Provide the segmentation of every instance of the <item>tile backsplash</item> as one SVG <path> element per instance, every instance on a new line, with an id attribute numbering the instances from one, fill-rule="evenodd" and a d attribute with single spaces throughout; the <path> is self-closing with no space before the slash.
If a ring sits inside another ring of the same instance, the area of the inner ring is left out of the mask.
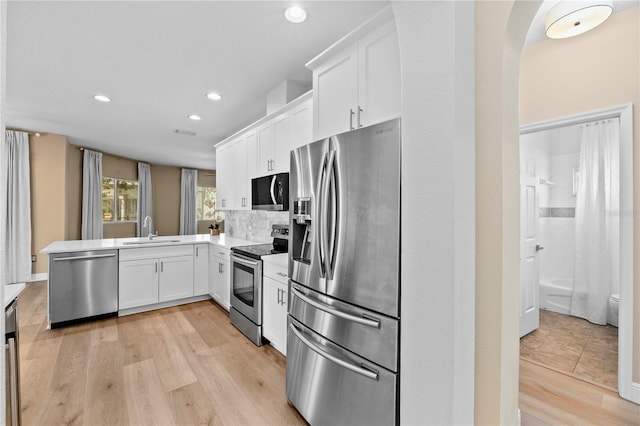
<path id="1" fill-rule="evenodd" d="M 272 240 L 271 233 L 272 224 L 289 224 L 289 216 L 288 212 L 277 212 L 258 210 L 252 210 L 250 211 L 227 211 L 225 219 L 225 234 L 234 237 L 256 242 L 268 242 Z"/>

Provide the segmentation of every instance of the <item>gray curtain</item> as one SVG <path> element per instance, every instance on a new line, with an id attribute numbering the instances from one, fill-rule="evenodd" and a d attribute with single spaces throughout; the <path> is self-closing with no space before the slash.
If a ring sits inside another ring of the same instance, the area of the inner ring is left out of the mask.
<path id="1" fill-rule="evenodd" d="M 145 230 L 143 227 L 143 223 L 146 216 L 152 216 L 152 189 L 150 165 L 145 163 L 139 162 L 138 165 L 138 180 L 139 188 L 137 214 L 136 235 L 139 237 L 147 235 L 155 230 Z"/>
<path id="2" fill-rule="evenodd" d="M 181 193 L 180 216 L 180 235 L 191 235 L 197 233 L 196 206 L 197 176 L 197 170 L 187 169 L 182 169 L 181 182 Z"/>
<path id="3" fill-rule="evenodd" d="M 83 183 L 82 206 L 82 240 L 97 239 L 103 239 L 102 210 L 102 153 L 92 151 L 85 149 L 83 160 Z"/>
<path id="4" fill-rule="evenodd" d="M 2 192 L 5 200 L 3 204 L 3 247 L 5 263 L 2 267 L 3 272 L 2 283 L 6 284 L 24 282 L 31 279 L 31 220 L 30 187 L 29 142 L 27 133 L 11 131 L 5 131 L 5 139 L 2 145 Z"/>

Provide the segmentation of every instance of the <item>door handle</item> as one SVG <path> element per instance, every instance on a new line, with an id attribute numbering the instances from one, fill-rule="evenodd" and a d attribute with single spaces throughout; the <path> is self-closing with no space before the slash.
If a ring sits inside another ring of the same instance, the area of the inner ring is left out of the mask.
<path id="1" fill-rule="evenodd" d="M 303 293 L 295 287 L 291 287 L 291 292 L 297 297 L 308 304 L 331 315 L 332 315 L 363 325 L 379 329 L 381 327 L 379 319 L 363 315 L 362 317 L 349 313 L 341 311 L 332 306 L 316 300 L 311 299 L 311 298 Z"/>
<path id="2" fill-rule="evenodd" d="M 158 262 L 155 262 L 155 273 L 159 272 L 158 271 Z"/>
<path id="3" fill-rule="evenodd" d="M 358 105 L 357 118 L 357 124 L 358 128 L 359 128 L 363 127 L 361 123 L 361 113 L 363 112 L 362 108 Z"/>
<path id="4" fill-rule="evenodd" d="M 294 335 L 306 346 L 311 350 L 315 352 L 322 357 L 340 366 L 357 374 L 359 374 L 373 380 L 378 381 L 379 379 L 379 373 L 371 368 L 364 368 L 364 364 L 359 366 L 326 352 L 301 334 L 297 326 L 292 323 L 289 326 Z"/>
<path id="5" fill-rule="evenodd" d="M 350 130 L 354 130 L 353 121 L 353 117 L 355 113 L 352 108 L 349 110 L 350 114 L 349 123 Z"/>
<path id="6" fill-rule="evenodd" d="M 536 252 L 538 252 L 544 249 L 544 247 L 539 244 L 536 244 L 535 248 Z"/>

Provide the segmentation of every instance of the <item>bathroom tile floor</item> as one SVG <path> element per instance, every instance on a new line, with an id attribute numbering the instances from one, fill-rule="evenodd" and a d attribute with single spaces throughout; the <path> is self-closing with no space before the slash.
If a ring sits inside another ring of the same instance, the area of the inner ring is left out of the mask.
<path id="1" fill-rule="evenodd" d="M 593 324 L 583 319 L 540 309 L 540 328 L 520 339 L 520 358 L 553 369 L 557 371 L 613 390 L 617 390 L 618 328 L 610 325 L 603 326 Z"/>

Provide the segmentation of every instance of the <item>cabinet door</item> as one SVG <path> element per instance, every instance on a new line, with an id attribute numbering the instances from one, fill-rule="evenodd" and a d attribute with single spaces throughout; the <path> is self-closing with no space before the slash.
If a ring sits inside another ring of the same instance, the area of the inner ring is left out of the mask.
<path id="1" fill-rule="evenodd" d="M 230 202 L 230 195 L 233 190 L 232 186 L 233 182 L 231 178 L 231 168 L 229 150 L 229 145 L 216 149 L 216 185 L 217 197 L 216 208 L 218 209 L 227 210 Z"/>
<path id="2" fill-rule="evenodd" d="M 209 258 L 208 254 L 209 244 L 196 244 L 194 247 L 194 296 L 204 295 L 208 293 L 209 288 Z"/>
<path id="3" fill-rule="evenodd" d="M 263 336 L 268 339 L 274 347 L 284 354 L 286 354 L 286 326 L 287 306 L 286 301 L 287 293 L 285 285 L 269 277 L 263 277 Z"/>
<path id="4" fill-rule="evenodd" d="M 289 119 L 289 113 L 287 112 L 275 117 L 272 121 L 273 149 L 272 168 L 271 173 L 280 173 L 289 172 L 289 153 L 291 149 L 291 143 Z"/>
<path id="5" fill-rule="evenodd" d="M 248 198 L 248 182 L 249 180 L 247 172 L 247 143 L 246 138 L 242 137 L 235 142 L 231 147 L 231 151 L 232 159 L 231 164 L 232 166 L 233 192 L 230 197 L 231 199 L 229 210 L 244 210 L 251 207 Z"/>
<path id="6" fill-rule="evenodd" d="M 157 259 L 144 259 L 142 260 L 121 261 L 119 264 L 119 310 L 158 303 L 158 266 Z"/>
<path id="7" fill-rule="evenodd" d="M 248 182 L 248 191 L 249 197 L 251 193 L 250 186 L 250 179 L 254 178 L 258 176 L 258 152 L 256 134 L 256 130 L 254 129 L 249 131 L 246 135 L 245 139 L 247 155 L 247 174 L 249 179 Z"/>
<path id="8" fill-rule="evenodd" d="M 360 110 L 356 116 L 358 127 L 366 126 L 381 122 L 396 116 L 401 113 L 401 87 L 399 47 L 397 33 L 393 23 L 388 23 L 365 37 L 359 42 L 358 83 L 358 106 Z"/>
<path id="9" fill-rule="evenodd" d="M 256 136 L 257 140 L 258 156 L 258 175 L 261 176 L 272 174 L 273 145 L 272 136 L 272 127 L 271 122 L 268 122 L 259 127 L 258 127 Z"/>
<path id="10" fill-rule="evenodd" d="M 322 66 L 314 70 L 313 77 L 314 99 L 313 109 L 314 117 L 314 136 L 315 140 L 347 131 L 354 128 L 356 122 L 357 92 L 357 65 L 358 58 L 356 46 L 338 55 Z"/>
<path id="11" fill-rule="evenodd" d="M 212 275 L 211 280 L 211 297 L 223 307 L 228 310 L 230 306 L 230 282 L 229 269 L 230 261 L 221 259 L 220 257 L 212 256 L 211 266 L 211 270 Z"/>
<path id="12" fill-rule="evenodd" d="M 180 299 L 194 296 L 193 285 L 193 256 L 174 256 L 172 257 L 164 257 L 159 259 L 159 282 L 158 286 L 159 290 L 159 301 L 161 302 Z"/>
<path id="13" fill-rule="evenodd" d="M 286 161 L 290 162 L 290 151 L 294 149 L 313 142 L 313 118 L 312 99 L 309 99 L 296 107 L 292 110 L 289 116 L 290 145 L 286 154 Z M 287 171 L 289 171 L 289 165 L 287 165 Z"/>

